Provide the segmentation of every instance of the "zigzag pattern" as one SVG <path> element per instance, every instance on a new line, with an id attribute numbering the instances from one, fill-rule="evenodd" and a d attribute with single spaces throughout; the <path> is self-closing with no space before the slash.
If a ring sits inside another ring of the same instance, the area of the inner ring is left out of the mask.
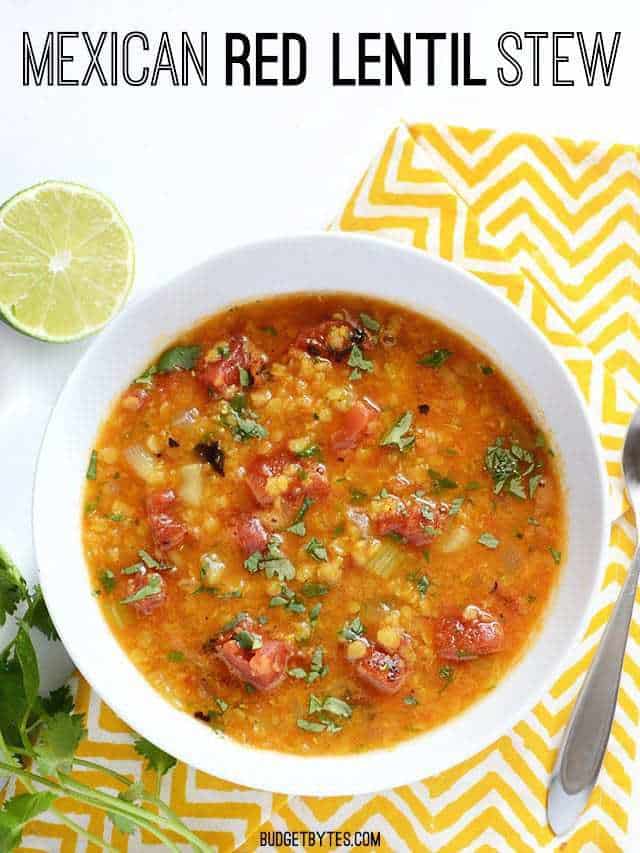
<path id="1" fill-rule="evenodd" d="M 613 524 L 606 576 L 585 636 L 548 695 L 505 736 L 476 756 L 432 779 L 381 794 L 351 798 L 292 798 L 241 789 L 179 765 L 164 783 L 163 795 L 194 829 L 223 850 L 257 850 L 257 829 L 380 830 L 385 851 L 457 851 L 622 850 L 627 846 L 628 811 L 640 705 L 640 621 L 635 613 L 612 736 L 599 783 L 574 834 L 561 842 L 553 837 L 545 821 L 546 787 L 558 743 L 581 681 L 606 624 L 633 552 L 634 532 L 630 518 L 622 515 L 625 508 L 620 481 L 620 452 L 626 424 L 640 394 L 640 327 L 637 320 L 640 273 L 640 168 L 638 151 L 632 147 L 426 125 L 395 128 L 332 227 L 372 232 L 381 237 L 406 242 L 453 261 L 501 291 L 547 336 L 575 376 L 596 421 L 611 481 Z M 77 687 L 79 704 L 87 710 L 90 736 L 82 753 L 139 779 L 143 769 L 124 726 L 80 679 Z M 47 815 L 30 825 L 22 850 L 73 853 L 85 849 L 66 828 Z M 159 850 L 150 838 L 134 841 L 116 832 L 92 810 L 76 811 L 70 802 L 62 809 L 124 851 Z"/>

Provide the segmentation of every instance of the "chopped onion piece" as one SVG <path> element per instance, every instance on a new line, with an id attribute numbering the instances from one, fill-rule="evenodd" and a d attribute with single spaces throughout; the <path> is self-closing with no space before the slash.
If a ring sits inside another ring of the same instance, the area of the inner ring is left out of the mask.
<path id="1" fill-rule="evenodd" d="M 140 445 L 133 445 L 124 451 L 124 455 L 128 463 L 135 473 L 144 481 L 152 485 L 156 485 L 163 481 L 163 476 L 162 463 L 152 454 Z"/>
<path id="2" fill-rule="evenodd" d="M 202 502 L 203 488 L 202 470 L 204 466 L 198 463 L 183 465 L 179 470 L 179 484 L 176 490 L 179 498 L 187 504 L 193 506 L 200 506 Z"/>
<path id="3" fill-rule="evenodd" d="M 463 525 L 452 528 L 451 532 L 444 534 L 439 541 L 439 549 L 444 553 L 450 553 L 458 551 L 467 546 L 471 543 L 473 537 L 469 529 Z"/>

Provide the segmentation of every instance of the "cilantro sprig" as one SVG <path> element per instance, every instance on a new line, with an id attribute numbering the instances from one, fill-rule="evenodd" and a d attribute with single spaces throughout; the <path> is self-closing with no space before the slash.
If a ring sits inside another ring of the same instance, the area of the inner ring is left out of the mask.
<path id="1" fill-rule="evenodd" d="M 86 843 L 116 853 L 119 848 L 80 825 L 55 807 L 58 799 L 71 799 L 83 805 L 100 808 L 117 828 L 129 834 L 143 829 L 152 834 L 163 849 L 177 851 L 177 847 L 167 833 L 175 834 L 198 853 L 213 853 L 213 848 L 200 839 L 158 796 L 160 778 L 175 765 L 176 759 L 145 739 L 137 738 L 133 745 L 137 753 L 147 760 L 147 769 L 154 771 L 157 779 L 156 790 L 150 791 L 126 775 L 79 757 L 78 750 L 86 736 L 84 715 L 75 712 L 75 700 L 67 684 L 62 685 L 45 696 L 40 696 L 40 673 L 38 659 L 30 635 L 30 629 L 36 629 L 52 640 L 57 636 L 40 589 L 30 590 L 9 555 L 0 546 L 0 626 L 11 616 L 15 619 L 15 634 L 0 652 L 0 775 L 14 776 L 27 792 L 8 798 L 0 809 L 0 850 L 7 853 L 21 846 L 24 829 L 29 822 L 47 810 L 55 812 L 57 820 L 85 839 Z M 79 765 L 100 772 L 104 778 L 103 784 L 88 785 L 73 773 Z M 117 796 L 108 791 L 118 788 Z"/>

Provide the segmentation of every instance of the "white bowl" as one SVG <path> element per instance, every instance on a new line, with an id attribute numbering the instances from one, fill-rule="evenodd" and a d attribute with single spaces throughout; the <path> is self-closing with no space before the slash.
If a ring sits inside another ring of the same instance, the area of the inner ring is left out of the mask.
<path id="1" fill-rule="evenodd" d="M 99 336 L 74 370 L 55 407 L 43 443 L 36 476 L 34 502 L 34 537 L 41 582 L 54 623 L 79 671 L 119 716 L 143 736 L 190 765 L 230 781 L 257 788 L 303 795 L 346 795 L 385 789 L 426 777 L 473 755 L 497 738 L 534 705 L 558 673 L 563 660 L 584 629 L 592 598 L 600 583 L 607 537 L 606 478 L 586 408 L 574 381 L 540 333 L 494 290 L 452 265 L 427 256 L 424 252 L 353 235 L 319 235 L 271 241 L 235 249 L 217 256 L 129 306 Z M 93 596 L 80 539 L 86 464 L 98 429 L 116 395 L 177 335 L 230 303 L 278 293 L 297 291 L 350 291 L 395 300 L 430 315 L 473 340 L 505 370 L 543 421 L 562 460 L 569 510 L 568 551 L 561 578 L 543 626 L 520 661 L 497 687 L 465 712 L 432 731 L 388 749 L 338 757 L 302 757 L 250 748 L 215 733 L 162 698 L 135 668 L 110 631 Z"/>

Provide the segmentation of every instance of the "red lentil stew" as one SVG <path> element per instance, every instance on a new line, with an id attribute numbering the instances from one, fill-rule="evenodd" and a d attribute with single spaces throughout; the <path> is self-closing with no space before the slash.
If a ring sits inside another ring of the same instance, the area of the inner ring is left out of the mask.
<path id="1" fill-rule="evenodd" d="M 539 625 L 559 572 L 565 538 L 565 497 L 552 447 L 515 389 L 496 366 L 465 339 L 427 318 L 394 304 L 346 294 L 297 294 L 236 306 L 210 318 L 181 337 L 124 391 L 101 429 L 87 469 L 84 544 L 93 583 L 107 621 L 127 654 L 151 683 L 172 702 L 212 728 L 248 744 L 299 753 L 344 753 L 384 746 L 421 733 L 453 716 L 492 689 L 512 666 Z"/>

